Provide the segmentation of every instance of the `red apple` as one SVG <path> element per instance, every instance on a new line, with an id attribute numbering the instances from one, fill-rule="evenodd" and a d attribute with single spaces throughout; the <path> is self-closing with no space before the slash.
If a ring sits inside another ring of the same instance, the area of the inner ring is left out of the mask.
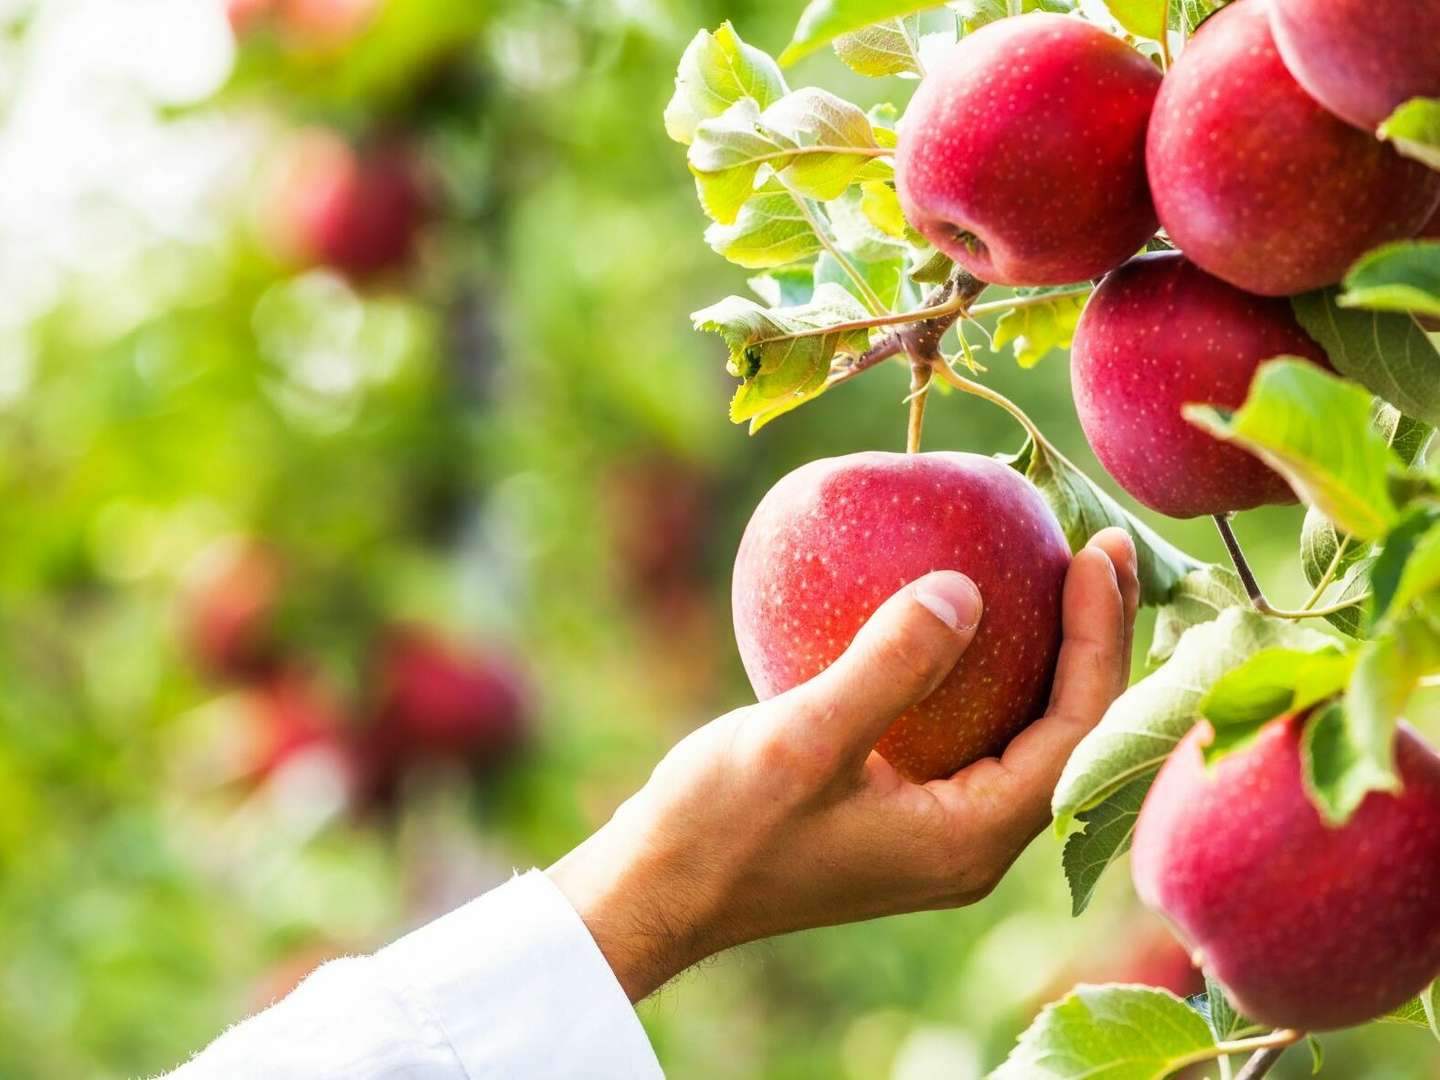
<path id="1" fill-rule="evenodd" d="M 1305 716 L 1289 716 L 1266 725 L 1255 742 L 1206 769 L 1201 752 L 1214 733 L 1204 721 L 1181 742 L 1161 770 L 1142 807 L 1134 835 L 1132 874 L 1139 898 L 1170 921 L 1245 1014 L 1262 1023 L 1309 1032 L 1359 1024 L 1402 1004 L 1440 974 L 1440 757 L 1403 724 L 1395 740 L 1395 762 L 1404 788 L 1396 794 L 1371 793 L 1344 827 L 1329 828 L 1307 797 L 1302 778 L 1300 747 Z"/>
<path id="2" fill-rule="evenodd" d="M 393 631 L 383 645 L 379 665 L 375 731 L 380 744 L 402 759 L 436 755 L 479 765 L 491 764 L 515 748 L 524 736 L 527 716 L 527 686 L 510 660 L 491 651 L 460 645 L 419 627 Z"/>
<path id="3" fill-rule="evenodd" d="M 1162 76 L 1149 60 L 1091 23 L 1055 14 L 1037 13 L 997 21 L 962 39 L 933 69 L 916 92 L 901 124 L 896 160 L 896 186 L 908 221 L 938 248 L 983 280 L 1010 285 L 1058 285 L 1099 275 L 1137 252 L 1155 231 L 1157 223 L 1144 176 L 1145 127 Z"/>
<path id="4" fill-rule="evenodd" d="M 276 0 L 227 0 L 225 11 L 235 36 L 242 36 L 273 15 Z"/>
<path id="5" fill-rule="evenodd" d="M 901 774 L 918 782 L 943 777 L 984 756 L 994 754 L 1045 709 L 1059 646 L 1061 589 L 1071 556 L 1062 530 L 1038 491 L 1016 471 L 990 458 L 950 451 L 912 455 L 869 452 L 810 462 L 781 479 L 757 506 L 739 546 L 731 589 L 736 637 L 744 666 L 759 698 L 766 699 L 813 677 L 835 660 L 878 606 L 902 586 L 936 569 L 958 570 L 973 578 L 983 597 L 984 613 L 975 639 L 954 670 L 928 699 L 901 715 L 876 746 Z"/>
<path id="6" fill-rule="evenodd" d="M 183 630 L 191 652 L 206 671 L 222 678 L 245 680 L 266 673 L 274 658 L 273 624 L 281 587 L 281 567 L 275 552 L 251 539 L 228 538 L 203 551 L 187 571 L 182 601 Z"/>
<path id="7" fill-rule="evenodd" d="M 1245 293 L 1204 272 L 1175 251 L 1138 257 L 1106 277 L 1087 303 L 1076 330 L 1072 350 L 1072 387 L 1079 419 L 1100 462 L 1122 487 L 1142 504 L 1172 517 L 1187 518 L 1297 501 L 1285 480 L 1243 449 L 1222 442 L 1185 420 L 1180 410 L 1189 402 L 1237 408 L 1244 402 L 1257 366 L 1278 355 L 1297 355 L 1329 367 L 1326 355 L 1298 324 L 1287 300 Z"/>
<path id="8" fill-rule="evenodd" d="M 1280 55 L 1297 82 L 1329 111 L 1371 133 L 1399 106 L 1413 97 L 1440 97 L 1440 0 L 1269 0 L 1271 25 Z"/>
<path id="9" fill-rule="evenodd" d="M 1147 148 L 1149 182 L 1161 223 L 1181 250 L 1200 267 L 1238 287 L 1265 295 L 1290 295 L 1337 282 L 1360 255 L 1381 243 L 1415 235 L 1440 202 L 1440 174 L 1399 155 L 1388 145 L 1338 119 L 1315 102 L 1290 75 L 1276 50 L 1263 0 L 1242 0 L 1220 10 L 1202 25 L 1165 78 L 1151 120 Z"/>
<path id="10" fill-rule="evenodd" d="M 401 140 L 389 140 L 358 151 L 337 136 L 327 132 L 311 132 L 301 136 L 289 150 L 273 184 L 267 224 L 276 245 L 286 255 L 305 264 L 328 266 L 359 281 L 405 268 L 412 259 L 428 207 L 414 151 Z"/>
<path id="11" fill-rule="evenodd" d="M 253 781 L 269 779 L 306 754 L 324 755 L 335 763 L 339 772 L 348 777 L 351 763 L 346 743 L 346 720 L 343 712 L 325 684 L 311 672 L 296 666 L 277 672 L 247 691 L 249 722 L 242 745 L 241 774 Z"/>

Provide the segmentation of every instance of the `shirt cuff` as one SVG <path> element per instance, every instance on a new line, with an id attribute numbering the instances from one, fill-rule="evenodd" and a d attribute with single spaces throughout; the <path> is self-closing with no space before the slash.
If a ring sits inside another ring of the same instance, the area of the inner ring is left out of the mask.
<path id="1" fill-rule="evenodd" d="M 402 999 L 415 1005 L 418 1021 L 449 1042 L 471 1080 L 515 1075 L 516 1062 L 533 1063 L 523 1075 L 540 1078 L 586 1077 L 596 1080 L 664 1077 L 636 1013 L 590 933 L 565 896 L 544 873 L 533 869 L 394 943 L 374 955 L 383 977 Z"/>

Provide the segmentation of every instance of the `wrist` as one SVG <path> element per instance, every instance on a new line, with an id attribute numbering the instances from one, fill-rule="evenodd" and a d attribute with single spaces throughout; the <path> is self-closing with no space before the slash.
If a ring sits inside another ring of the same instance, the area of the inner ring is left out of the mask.
<path id="1" fill-rule="evenodd" d="M 630 1000 L 637 1003 L 683 970 L 725 947 L 714 938 L 709 893 L 692 859 L 658 841 L 649 830 L 635 828 L 623 811 L 545 872 L 578 912 Z"/>

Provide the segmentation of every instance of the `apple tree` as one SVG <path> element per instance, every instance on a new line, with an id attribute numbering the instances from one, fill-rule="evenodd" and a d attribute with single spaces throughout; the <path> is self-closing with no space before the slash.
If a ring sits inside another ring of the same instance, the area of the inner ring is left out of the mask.
<path id="1" fill-rule="evenodd" d="M 1160 988 L 1085 985 L 1044 1009 L 994 1076 L 1157 1080 L 1214 1060 L 1224 1077 L 1265 1075 L 1285 1050 L 1319 1032 L 1376 1020 L 1440 1028 L 1440 758 L 1401 719 L 1419 687 L 1440 680 L 1440 465 L 1429 452 L 1440 412 L 1440 200 L 1440 3 L 1435 0 L 954 0 L 811 0 L 778 59 L 747 43 L 730 23 L 697 34 L 682 56 L 664 126 L 685 150 L 713 251 L 751 273 L 748 296 L 731 295 L 695 313 L 695 328 L 722 338 L 737 385 L 729 416 L 752 432 L 882 364 L 909 367 L 905 448 L 919 454 L 929 399 L 973 396 L 1011 415 L 1020 444 L 996 456 L 1042 494 L 1073 550 L 1105 526 L 1125 528 L 1136 545 L 1142 603 L 1156 609 L 1148 668 L 1077 747 L 1054 794 L 1053 815 L 1076 917 L 1085 911 L 1105 870 L 1129 851 L 1139 896 L 1169 919 L 1206 969 L 1208 993 L 1186 1000 Z M 1031 366 L 1069 348 L 1078 415 L 1098 458 L 1125 492 L 1161 514 L 1214 517 L 1232 565 L 1208 564 L 1169 542 L 1062 454 L 1020 405 L 986 383 L 987 364 Z M 1311 594 L 1293 610 L 1269 602 L 1230 525 L 1235 512 L 1297 500 L 1306 507 L 1295 545 Z M 785 67 L 822 47 L 910 102 L 864 109 L 821 87 L 791 87 Z"/>

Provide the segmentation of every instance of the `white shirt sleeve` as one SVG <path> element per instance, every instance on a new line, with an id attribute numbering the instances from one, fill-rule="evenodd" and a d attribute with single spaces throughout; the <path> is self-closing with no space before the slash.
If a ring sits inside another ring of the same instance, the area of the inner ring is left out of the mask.
<path id="1" fill-rule="evenodd" d="M 370 956 L 339 959 L 323 965 L 283 1000 L 225 1033 L 167 1080 L 210 1080 L 262 1076 L 275 1080 L 413 1078 L 427 1080 L 487 1080 L 491 1078 L 555 1080 L 647 1080 L 664 1077 L 633 1008 L 577 912 L 545 874 L 531 870 Z"/>

